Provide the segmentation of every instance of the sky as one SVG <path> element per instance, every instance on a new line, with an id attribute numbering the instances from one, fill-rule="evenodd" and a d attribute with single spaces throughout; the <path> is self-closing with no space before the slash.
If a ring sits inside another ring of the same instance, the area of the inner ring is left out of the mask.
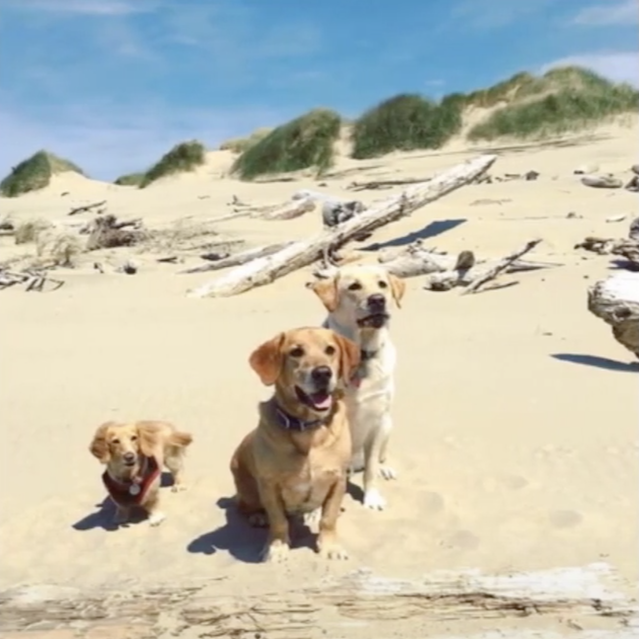
<path id="1" fill-rule="evenodd" d="M 315 107 L 330 107 L 351 118 L 382 100 L 402 92 L 421 93 L 436 98 L 449 93 L 486 87 L 523 70 L 541 72 L 561 64 L 584 65 L 614 80 L 639 84 L 639 0 L 322 0 L 308 3 L 301 0 L 0 0 L 0 176 L 6 175 L 12 166 L 42 148 L 74 161 L 93 178 L 110 180 L 125 173 L 147 169 L 176 143 L 196 137 L 214 149 L 224 139 L 247 135 L 257 127 L 279 125 Z"/>

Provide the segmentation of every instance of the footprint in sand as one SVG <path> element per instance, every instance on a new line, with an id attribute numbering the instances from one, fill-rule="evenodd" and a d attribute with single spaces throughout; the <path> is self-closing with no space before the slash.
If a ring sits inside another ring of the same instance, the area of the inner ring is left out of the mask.
<path id="1" fill-rule="evenodd" d="M 449 547 L 465 550 L 472 550 L 476 548 L 480 545 L 480 539 L 470 531 L 466 530 L 459 530 L 454 532 L 444 540 L 444 544 Z"/>
<path id="2" fill-rule="evenodd" d="M 552 525 L 553 525 L 557 528 L 571 528 L 580 524 L 583 520 L 583 516 L 577 511 L 565 510 L 557 510 L 549 513 L 549 519 Z"/>

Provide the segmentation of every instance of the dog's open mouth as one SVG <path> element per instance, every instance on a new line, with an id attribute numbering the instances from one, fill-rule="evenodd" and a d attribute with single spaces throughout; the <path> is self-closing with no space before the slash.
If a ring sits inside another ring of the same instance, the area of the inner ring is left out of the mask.
<path id="1" fill-rule="evenodd" d="M 296 385 L 295 390 L 298 398 L 302 403 L 316 411 L 324 411 L 329 409 L 332 405 L 332 395 L 327 391 L 321 391 L 313 393 L 307 393 L 297 386 Z"/>
<path id="2" fill-rule="evenodd" d="M 390 318 L 390 316 L 386 313 L 375 313 L 367 316 L 357 321 L 358 326 L 362 328 L 368 327 L 369 328 L 374 328 L 378 329 L 384 327 Z"/>

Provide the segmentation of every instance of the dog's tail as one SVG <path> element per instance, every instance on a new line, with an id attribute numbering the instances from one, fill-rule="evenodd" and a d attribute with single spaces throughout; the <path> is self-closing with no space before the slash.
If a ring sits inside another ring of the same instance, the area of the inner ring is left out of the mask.
<path id="1" fill-rule="evenodd" d="M 178 431 L 174 431 L 170 436 L 168 442 L 170 446 L 178 447 L 183 448 L 191 444 L 193 440 L 193 436 L 189 433 Z"/>

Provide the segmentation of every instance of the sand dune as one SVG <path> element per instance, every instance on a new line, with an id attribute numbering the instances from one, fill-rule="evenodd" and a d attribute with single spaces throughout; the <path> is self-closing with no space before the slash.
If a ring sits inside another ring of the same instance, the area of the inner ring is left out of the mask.
<path id="1" fill-rule="evenodd" d="M 238 297 L 218 300 L 187 300 L 185 290 L 212 277 L 176 273 L 199 262 L 195 256 L 178 265 L 157 263 L 158 255 L 122 248 L 86 257 L 77 268 L 58 271 L 66 286 L 53 293 L 28 294 L 16 287 L 2 292 L 0 348 L 4 365 L 0 395 L 4 413 L 0 454 L 0 545 L 3 557 L 0 587 L 47 582 L 82 587 L 128 583 L 152 585 L 219 579 L 219 590 L 243 595 L 281 588 L 289 591 L 364 567 L 384 577 L 416 579 L 436 569 L 478 568 L 491 574 L 608 562 L 620 573 L 620 589 L 630 594 L 636 587 L 639 484 L 637 417 L 637 366 L 612 338 L 607 327 L 586 311 L 586 287 L 609 273 L 607 259 L 574 252 L 573 245 L 587 235 L 625 235 L 627 223 L 608 224 L 610 215 L 636 215 L 636 193 L 585 188 L 572 173 L 579 164 L 597 164 L 602 172 L 625 173 L 636 157 L 637 125 L 611 128 L 559 144 L 520 145 L 499 151 L 495 174 L 540 171 L 540 179 L 468 186 L 377 232 L 369 242 L 399 247 L 418 237 L 448 252 L 469 248 L 486 257 L 498 257 L 535 236 L 545 238 L 534 258 L 564 264 L 559 268 L 504 277 L 518 285 L 470 296 L 422 291 L 421 278 L 409 279 L 405 307 L 396 313 L 392 329 L 399 353 L 392 458 L 401 478 L 383 487 L 391 506 L 383 513 L 368 512 L 350 496 L 339 525 L 352 558 L 348 564 L 326 565 L 308 547 L 299 548 L 286 566 L 254 566 L 262 537 L 238 524 L 232 511 L 218 505 L 233 494 L 228 462 L 236 443 L 256 422 L 256 402 L 267 394 L 246 362 L 252 347 L 284 328 L 321 322 L 324 310 L 304 285 L 311 271 L 300 272 Z M 97 182 L 68 173 L 58 177 L 43 192 L 0 202 L 1 212 L 15 219 L 64 220 L 69 208 L 104 198 L 117 217 L 142 217 L 147 225 L 161 227 L 187 217 L 195 221 L 225 214 L 233 194 L 254 203 L 282 202 L 300 188 L 318 189 L 315 179 L 249 185 L 221 176 L 231 162 L 230 152 L 215 152 L 197 174 L 163 180 L 143 190 Z M 98 506 L 104 498 L 99 465 L 87 450 L 95 426 L 111 419 L 169 419 L 196 437 L 188 458 L 189 492 L 166 496 L 168 519 L 158 530 L 142 524 L 107 531 Z M 345 197 L 350 182 L 372 176 L 428 176 L 479 153 L 459 144 L 442 151 L 399 154 L 373 161 L 342 160 L 332 173 L 355 170 L 326 180 L 326 192 Z M 252 244 L 305 237 L 322 227 L 317 212 L 283 223 L 238 218 L 219 224 L 220 233 Z M 136 276 L 94 272 L 92 264 L 108 255 L 115 262 L 133 254 L 142 266 Z M 422 617 L 402 633 L 404 637 L 443 630 Z M 495 626 L 466 620 L 450 626 L 464 636 Z M 1 260 L 34 249 L 2 239 Z M 367 202 L 388 194 L 365 190 L 360 196 Z M 365 636 L 344 626 L 339 637 Z M 579 620 L 587 628 L 613 623 Z M 554 617 L 547 628 L 566 628 Z"/>

